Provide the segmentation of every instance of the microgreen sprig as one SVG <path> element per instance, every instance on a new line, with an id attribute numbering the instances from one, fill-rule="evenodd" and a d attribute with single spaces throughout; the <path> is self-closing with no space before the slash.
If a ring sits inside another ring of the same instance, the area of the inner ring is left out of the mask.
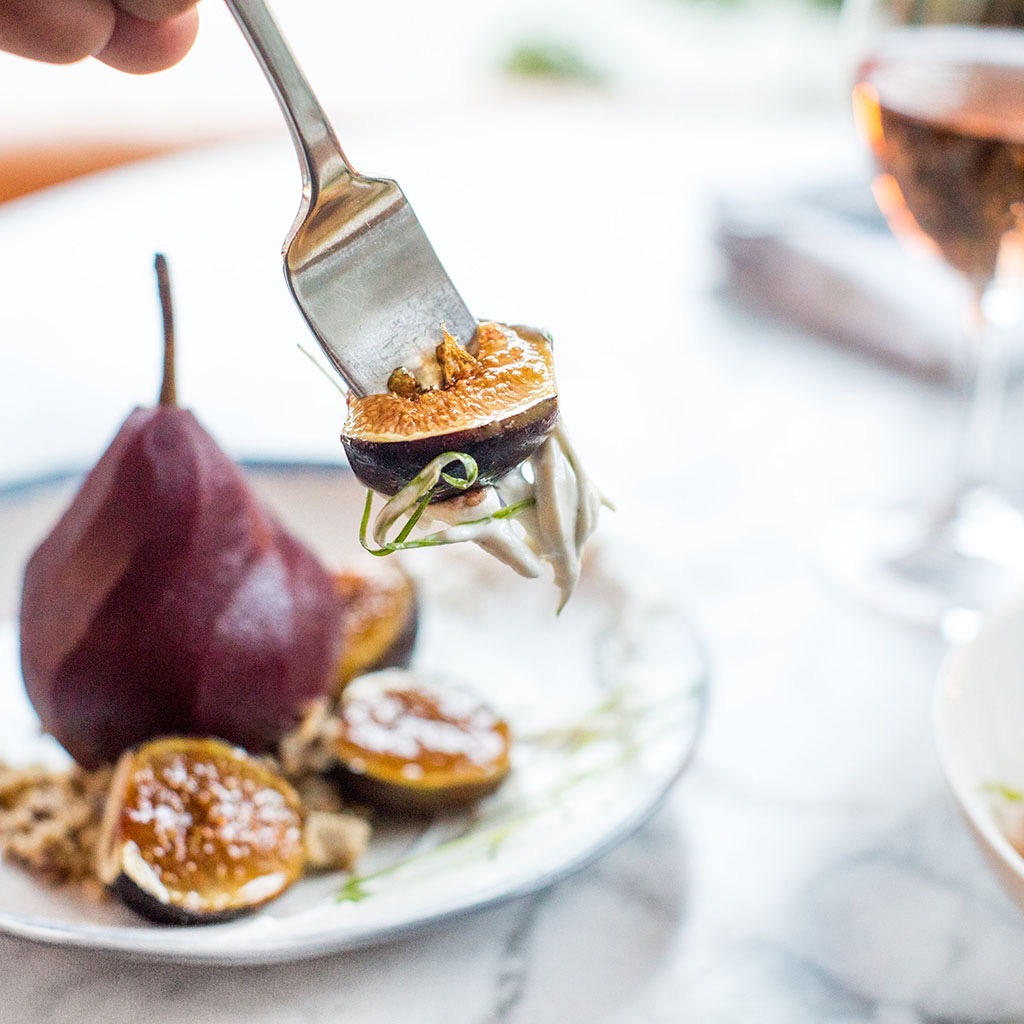
<path id="1" fill-rule="evenodd" d="M 983 791 L 996 795 L 1012 803 L 1019 803 L 1024 802 L 1024 791 L 1000 782 L 992 781 L 984 783 L 981 787 Z"/>
<path id="2" fill-rule="evenodd" d="M 467 491 L 477 484 L 479 473 L 477 463 L 469 454 L 458 452 L 446 452 L 434 458 L 407 484 L 385 503 L 374 520 L 372 532 L 373 547 L 368 538 L 374 492 L 368 489 L 359 531 L 359 539 L 363 548 L 373 555 L 384 556 L 399 551 L 431 547 L 460 542 L 466 538 L 452 531 L 465 526 L 477 526 L 514 517 L 535 503 L 533 497 L 504 507 L 488 515 L 412 539 L 410 535 L 426 511 L 434 489 L 442 479 L 458 491 Z M 405 521 L 394 539 L 388 540 L 391 530 L 405 516 Z M 462 477 L 449 472 L 447 468 L 457 463 L 462 466 Z"/>
<path id="3" fill-rule="evenodd" d="M 489 857 L 499 854 L 504 843 L 525 827 L 552 813 L 567 812 L 565 801 L 586 784 L 596 782 L 637 762 L 649 745 L 667 737 L 683 723 L 691 708 L 678 703 L 678 695 L 630 708 L 631 688 L 621 684 L 615 692 L 568 726 L 529 737 L 519 737 L 519 742 L 528 742 L 562 757 L 560 773 L 541 789 L 514 797 L 511 802 L 501 800 L 466 823 L 465 830 L 426 849 L 420 848 L 367 874 L 351 874 L 336 895 L 338 902 L 360 902 L 376 894 L 375 884 L 412 866 L 424 866 L 462 852 L 476 858 L 482 849 Z M 578 756 L 603 743 L 611 747 L 601 759 L 579 765 Z"/>

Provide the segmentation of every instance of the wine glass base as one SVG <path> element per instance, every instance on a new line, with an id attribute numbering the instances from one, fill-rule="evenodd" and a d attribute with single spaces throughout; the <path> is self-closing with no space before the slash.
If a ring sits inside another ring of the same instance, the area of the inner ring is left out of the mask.
<path id="1" fill-rule="evenodd" d="M 970 639 L 987 613 L 1024 590 L 1024 514 L 990 487 L 967 488 L 939 509 L 903 507 L 851 511 L 834 524 L 823 548 L 823 563 L 828 576 L 842 588 L 875 609 L 900 620 L 935 630 L 953 643 Z"/>

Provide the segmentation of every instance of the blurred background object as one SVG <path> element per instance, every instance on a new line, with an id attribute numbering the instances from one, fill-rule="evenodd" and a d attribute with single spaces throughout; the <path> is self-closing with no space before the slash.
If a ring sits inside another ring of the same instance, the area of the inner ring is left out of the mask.
<path id="1" fill-rule="evenodd" d="M 722 1020 L 745 1017 L 790 1023 L 1024 1020 L 1024 927 L 990 879 L 954 811 L 931 748 L 928 696 L 944 647 L 940 637 L 868 612 L 819 578 L 819 531 L 836 509 L 944 483 L 958 396 L 948 347 L 957 300 L 943 288 L 939 311 L 924 266 L 914 267 L 865 201 L 869 159 L 854 139 L 838 10 L 803 0 L 514 0 L 501 4 L 382 2 L 372 6 L 277 0 L 278 15 L 357 168 L 399 179 L 471 309 L 545 325 L 557 339 L 560 401 L 581 455 L 618 509 L 601 520 L 602 535 L 642 543 L 660 568 L 647 583 L 694 608 L 713 654 L 715 696 L 694 769 L 640 838 L 553 892 L 350 957 L 287 969 L 191 975 L 155 964 L 126 972 L 124 963 L 0 943 L 11 964 L 0 987 L 7 1017 L 30 1024 L 135 1020 L 279 1024 L 283 1014 L 315 1020 L 379 1021 L 383 994 L 393 1020 Z M 175 70 L 136 82 L 92 63 L 56 69 L 0 56 L 0 146 L 8 155 L 39 152 L 51 178 L 82 165 L 90 146 L 189 150 L 5 204 L 0 252 L 0 483 L 93 461 L 130 405 L 155 397 L 159 322 L 150 266 L 157 245 L 174 265 L 182 398 L 234 457 L 340 459 L 341 399 L 294 349 L 304 330 L 282 284 L 277 249 L 297 205 L 298 170 L 275 101 L 220 0 L 200 0 L 204 27 L 195 51 Z M 882 347 L 919 324 L 937 326 L 902 362 Z M 208 243 L 211 206 L 237 230 L 221 249 Z M 1021 484 L 1019 445 L 1011 445 L 1005 470 Z M 894 308 L 902 328 L 885 331 Z"/>
<path id="2" fill-rule="evenodd" d="M 612 102 L 633 102 L 705 118 L 749 111 L 751 105 L 804 107 L 834 102 L 836 12 L 807 0 L 522 0 L 494 7 L 461 0 L 441 0 L 428 6 L 400 0 L 378 5 L 325 4 L 316 0 L 288 0 L 274 12 L 340 130 L 353 118 L 412 117 L 477 103 L 496 90 L 547 87 L 599 90 Z M 0 133 L 0 197 L 16 195 L 31 187 L 164 149 L 276 128 L 277 111 L 226 10 L 217 0 L 202 0 L 200 38 L 184 62 L 169 71 L 132 80 L 94 61 L 58 68 L 0 54 L 0 87 L 7 101 Z"/>
<path id="3" fill-rule="evenodd" d="M 960 299 L 970 395 L 948 484 L 935 496 L 918 496 L 902 504 L 853 512 L 837 531 L 829 560 L 845 583 L 882 611 L 943 628 L 946 621 L 974 620 L 1008 600 L 1019 588 L 1024 556 L 1024 511 L 998 479 L 999 458 L 1004 436 L 1013 336 L 1020 333 L 1024 280 L 1020 255 L 1024 230 L 1024 27 L 1024 5 L 1018 0 L 906 4 L 899 0 L 850 0 L 852 103 L 858 135 L 874 160 L 871 190 L 893 234 L 921 259 L 940 261 L 960 279 L 960 286 L 935 284 L 935 295 L 951 294 Z"/>
<path id="4" fill-rule="evenodd" d="M 274 5 L 278 19 L 358 171 L 399 179 L 453 279 L 480 315 L 530 319 L 558 335 L 565 407 L 570 417 L 610 385 L 622 324 L 638 337 L 657 338 L 664 357 L 690 366 L 697 347 L 719 343 L 702 299 L 717 296 L 733 315 L 748 311 L 757 327 L 744 362 L 762 345 L 770 358 L 780 337 L 821 341 L 935 382 L 957 383 L 961 358 L 953 292 L 932 287 L 936 267 L 913 267 L 864 200 L 870 168 L 852 130 L 840 13 L 835 3 L 798 0 L 518 0 L 492 8 L 462 0 L 439 0 L 428 8 L 406 0 L 371 6 L 292 0 Z M 0 130 L 0 197 L 14 197 L 66 178 L 176 150 L 223 151 L 258 140 L 290 147 L 277 104 L 221 0 L 200 0 L 201 31 L 194 49 L 176 68 L 135 79 L 93 61 L 58 68 L 0 54 L 0 93 L 10 98 Z M 201 337 L 211 330 L 257 333 L 279 353 L 302 332 L 276 285 L 275 253 L 298 202 L 298 172 L 293 162 L 278 185 L 236 189 L 235 204 L 255 192 L 266 205 L 247 219 L 260 221 L 259 264 L 237 267 L 238 287 L 259 299 L 245 308 L 204 299 L 200 260 L 182 267 L 182 319 Z M 144 366 L 124 333 L 146 329 L 150 297 L 147 262 L 111 283 L 118 307 L 118 373 L 103 377 L 105 409 L 116 410 L 145 393 Z M 33 362 L 29 350 L 13 341 L 18 332 L 62 338 L 79 322 L 105 322 L 111 298 L 80 281 L 75 318 L 36 308 L 10 311 L 14 363 Z M 632 457 L 629 439 L 603 418 L 589 417 L 599 453 L 594 470 L 612 486 Z M 648 380 L 650 429 L 663 439 L 684 432 L 669 377 Z M 337 395 L 323 400 L 322 423 L 305 427 L 334 451 Z M 103 437 L 95 406 L 70 388 L 59 399 Z M 195 179 L 187 175 L 152 203 L 197 205 Z M 184 369 L 188 392 L 219 410 L 211 391 L 221 385 Z M 12 254 L 16 276 L 39 279 Z M 257 385 L 235 367 L 232 387 Z M 180 239 L 190 253 L 198 239 Z M 109 202 L 101 188 L 92 202 Z"/>

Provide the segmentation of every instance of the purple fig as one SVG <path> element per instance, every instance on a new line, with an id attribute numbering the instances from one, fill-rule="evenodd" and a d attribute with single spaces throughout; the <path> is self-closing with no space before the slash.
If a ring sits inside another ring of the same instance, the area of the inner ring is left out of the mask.
<path id="1" fill-rule="evenodd" d="M 163 734 L 215 735 L 254 752 L 268 749 L 296 722 L 307 702 L 331 690 L 339 652 L 342 609 L 332 578 L 316 558 L 257 503 L 241 472 L 192 415 L 174 404 L 172 332 L 166 276 L 161 274 L 168 356 L 159 406 L 133 410 L 53 530 L 32 555 L 25 571 L 21 611 L 21 661 L 27 691 L 44 727 L 87 769 L 114 761 L 127 747 Z"/>

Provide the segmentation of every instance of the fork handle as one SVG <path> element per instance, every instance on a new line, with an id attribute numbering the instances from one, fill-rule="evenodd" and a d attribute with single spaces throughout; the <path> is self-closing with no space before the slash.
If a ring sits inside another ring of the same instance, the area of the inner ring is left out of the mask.
<path id="1" fill-rule="evenodd" d="M 325 114 L 269 8 L 262 0 L 224 0 L 236 20 L 270 83 L 287 122 L 299 159 L 304 187 L 309 190 L 309 199 L 312 204 L 324 185 L 342 176 L 354 176 L 355 172 L 347 160 Z"/>

